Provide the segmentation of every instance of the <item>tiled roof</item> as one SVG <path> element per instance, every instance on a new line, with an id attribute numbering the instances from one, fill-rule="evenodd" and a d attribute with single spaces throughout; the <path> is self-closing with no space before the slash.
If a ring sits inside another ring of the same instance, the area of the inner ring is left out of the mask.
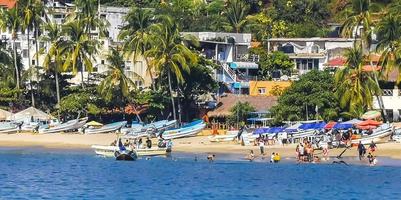
<path id="1" fill-rule="evenodd" d="M 5 7 L 9 9 L 13 8 L 15 6 L 16 2 L 15 0 L 0 0 L 0 7 Z"/>
<path id="2" fill-rule="evenodd" d="M 266 97 L 268 96 L 254 96 L 242 95 L 228 94 L 228 95 L 219 99 L 218 107 L 214 110 L 208 112 L 208 116 L 213 117 L 223 116 L 227 116 L 230 115 L 230 109 L 238 102 L 248 102 L 259 112 L 268 110 L 269 109 L 273 106 L 277 104 L 277 97 L 272 96 Z"/>

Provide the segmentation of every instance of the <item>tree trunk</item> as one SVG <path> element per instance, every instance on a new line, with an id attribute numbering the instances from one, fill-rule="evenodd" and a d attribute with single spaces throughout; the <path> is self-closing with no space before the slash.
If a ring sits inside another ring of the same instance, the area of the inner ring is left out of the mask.
<path id="1" fill-rule="evenodd" d="M 155 84 L 153 75 L 151 71 L 149 71 L 149 73 L 151 80 L 151 84 L 153 91 L 156 91 L 156 85 Z M 143 57 L 145 58 L 146 67 L 149 68 L 149 62 L 147 57 Z"/>
<path id="2" fill-rule="evenodd" d="M 381 109 L 385 123 L 388 119 L 388 117 L 387 112 L 384 106 L 382 95 L 376 94 L 374 95 L 376 96 L 379 106 L 380 110 Z M 379 88 L 380 91 L 381 89 L 379 85 L 377 74 L 375 71 L 374 76 L 374 78 L 376 83 Z"/>
<path id="3" fill-rule="evenodd" d="M 182 120 L 182 109 L 179 95 L 177 99 L 177 105 L 178 103 L 177 107 L 178 105 L 178 121 L 181 126 Z"/>
<path id="4" fill-rule="evenodd" d="M 177 120 L 176 113 L 175 104 L 173 94 L 171 79 L 171 73 L 172 72 L 168 71 L 168 80 L 169 88 L 171 99 L 173 114 L 174 121 L 175 120 Z"/>
<path id="5" fill-rule="evenodd" d="M 84 67 L 83 63 L 80 62 L 80 58 L 78 63 L 81 65 L 81 80 L 82 78 L 81 83 L 82 89 L 85 89 L 84 82 Z"/>
<path id="6" fill-rule="evenodd" d="M 13 37 L 13 44 L 14 50 L 13 48 L 14 60 L 14 64 L 16 75 L 16 87 L 18 91 L 20 89 L 20 85 L 19 72 L 17 61 L 17 51 L 16 46 L 15 37 Z"/>
<path id="7" fill-rule="evenodd" d="M 31 92 L 30 90 L 31 96 L 31 103 L 32 107 L 35 107 L 35 102 L 33 87 L 32 83 L 33 81 L 33 75 L 34 71 L 31 65 L 30 46 L 31 48 L 30 41 L 30 28 L 28 25 L 27 30 L 27 35 L 28 51 L 27 53 L 28 57 L 28 67 L 30 71 L 30 88 Z"/>
<path id="8" fill-rule="evenodd" d="M 35 32 L 35 46 L 36 50 L 35 48 L 36 52 L 36 66 L 40 66 L 39 57 L 39 45 L 38 41 L 39 33 L 39 29 L 36 25 Z"/>
<path id="9" fill-rule="evenodd" d="M 61 103 L 60 96 L 59 84 L 58 75 L 58 70 L 55 69 L 55 76 L 56 88 L 57 102 L 58 118 L 59 122 L 60 120 L 60 111 L 59 113 L 60 105 L 60 101 Z"/>

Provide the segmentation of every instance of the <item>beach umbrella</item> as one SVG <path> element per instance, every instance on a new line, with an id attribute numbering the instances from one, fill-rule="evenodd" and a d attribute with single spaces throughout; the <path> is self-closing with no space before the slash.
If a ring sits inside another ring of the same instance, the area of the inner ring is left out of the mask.
<path id="1" fill-rule="evenodd" d="M 328 123 L 327 123 L 325 127 L 323 128 L 326 129 L 331 129 L 338 123 L 336 122 L 332 121 Z"/>
<path id="2" fill-rule="evenodd" d="M 373 119 L 377 118 L 381 116 L 381 113 L 378 111 L 369 111 L 367 112 L 362 115 L 362 119 Z"/>
<path id="3" fill-rule="evenodd" d="M 353 127 L 353 124 L 345 123 L 346 122 L 342 123 L 339 123 L 335 124 L 333 128 L 335 129 L 339 129 L 343 130 L 345 129 L 349 129 Z"/>
<path id="4" fill-rule="evenodd" d="M 85 124 L 88 126 L 103 126 L 103 124 L 95 121 L 91 121 Z"/>
<path id="5" fill-rule="evenodd" d="M 2 109 L 0 109 L 0 120 L 11 120 L 11 119 L 13 115 L 12 113 Z"/>
<path id="6" fill-rule="evenodd" d="M 373 120 L 369 119 L 369 120 L 364 121 L 357 124 L 357 126 L 378 126 L 382 124 L 383 123 Z"/>

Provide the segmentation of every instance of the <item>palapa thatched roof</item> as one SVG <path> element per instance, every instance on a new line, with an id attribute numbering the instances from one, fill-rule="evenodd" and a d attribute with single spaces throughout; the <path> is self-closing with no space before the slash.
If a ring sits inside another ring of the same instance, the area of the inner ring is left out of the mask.
<path id="1" fill-rule="evenodd" d="M 228 94 L 228 95 L 224 97 L 220 97 L 218 100 L 218 104 L 217 108 L 213 110 L 208 112 L 207 115 L 210 117 L 222 117 L 230 115 L 230 109 L 238 102 L 248 102 L 259 112 L 267 111 L 269 109 L 273 106 L 277 104 L 277 97 L 271 96 L 254 96 L 242 95 Z"/>
<path id="2" fill-rule="evenodd" d="M 11 120 L 13 115 L 13 113 L 7 111 L 2 109 L 0 109 L 0 120 Z"/>
<path id="3" fill-rule="evenodd" d="M 46 113 L 33 107 L 30 107 L 26 109 L 19 112 L 15 114 L 14 115 L 14 119 L 18 120 L 19 119 L 24 119 L 31 118 L 35 119 L 44 120 L 54 119 L 54 117 L 49 114 Z"/>

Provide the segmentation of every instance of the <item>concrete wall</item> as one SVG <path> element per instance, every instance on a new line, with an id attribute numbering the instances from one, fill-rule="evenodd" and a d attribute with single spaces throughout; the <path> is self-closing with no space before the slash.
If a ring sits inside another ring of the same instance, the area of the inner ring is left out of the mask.
<path id="1" fill-rule="evenodd" d="M 249 95 L 252 96 L 273 96 L 272 93 L 272 91 L 276 88 L 274 87 L 279 87 L 282 91 L 290 86 L 291 86 L 292 82 L 288 81 L 250 81 L 249 84 Z M 259 89 L 264 89 L 265 91 L 265 93 L 264 94 L 260 94 L 259 91 Z"/>
<path id="2" fill-rule="evenodd" d="M 397 87 L 396 89 L 384 91 L 384 92 L 388 94 L 386 96 L 382 96 L 384 107 L 387 110 L 392 111 L 393 115 L 393 121 L 398 121 L 400 120 L 401 102 L 401 96 L 400 91 Z M 380 109 L 380 107 L 379 105 L 376 97 L 374 97 L 373 102 L 373 109 Z"/>

